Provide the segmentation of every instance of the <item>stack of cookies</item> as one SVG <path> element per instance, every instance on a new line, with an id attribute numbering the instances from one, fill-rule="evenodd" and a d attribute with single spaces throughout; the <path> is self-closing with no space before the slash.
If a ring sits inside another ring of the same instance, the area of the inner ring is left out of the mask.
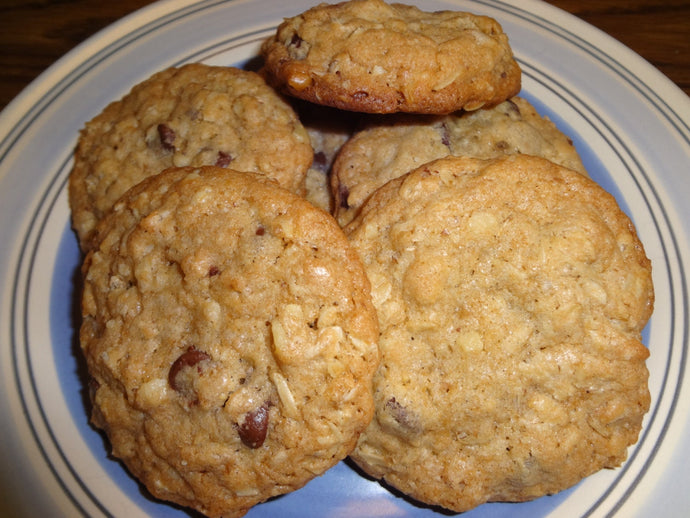
<path id="1" fill-rule="evenodd" d="M 525 501 L 562 490 L 600 469 L 618 466 L 638 437 L 649 402 L 645 349 L 640 337 L 654 307 L 650 263 L 630 221 L 611 196 L 589 178 L 571 141 L 520 96 L 520 70 L 500 25 L 492 18 L 459 12 L 424 12 L 415 7 L 374 0 L 352 0 L 334 5 L 322 4 L 283 22 L 262 48 L 264 67 L 258 72 L 196 64 L 160 71 L 87 123 L 79 139 L 69 189 L 74 227 L 84 254 L 81 342 L 90 377 L 93 424 L 106 432 L 114 453 L 154 496 L 215 516 L 242 516 L 252 505 L 299 488 L 349 455 L 365 475 L 380 479 L 417 502 L 460 512 L 490 501 Z"/>

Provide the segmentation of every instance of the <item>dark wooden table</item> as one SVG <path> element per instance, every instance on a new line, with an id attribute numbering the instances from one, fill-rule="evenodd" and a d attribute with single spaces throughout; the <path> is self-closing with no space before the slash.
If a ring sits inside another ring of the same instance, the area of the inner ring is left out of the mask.
<path id="1" fill-rule="evenodd" d="M 17 94 L 45 69 L 73 47 L 117 19 L 151 2 L 151 0 L 0 0 L 0 109 L 4 108 Z M 550 3 L 574 14 L 618 39 L 654 65 L 690 96 L 690 0 L 549 0 Z"/>

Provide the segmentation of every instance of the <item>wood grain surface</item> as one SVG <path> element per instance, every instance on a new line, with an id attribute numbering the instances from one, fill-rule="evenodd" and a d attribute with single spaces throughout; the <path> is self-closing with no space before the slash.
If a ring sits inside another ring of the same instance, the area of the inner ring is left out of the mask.
<path id="1" fill-rule="evenodd" d="M 44 70 L 72 48 L 112 22 L 152 2 L 148 0 L 0 0 L 0 109 L 4 108 L 16 95 Z M 574 14 L 617 39 L 646 59 L 690 95 L 690 0 L 550 0 L 549 3 Z M 415 0 L 397 0 L 411 5 Z"/>

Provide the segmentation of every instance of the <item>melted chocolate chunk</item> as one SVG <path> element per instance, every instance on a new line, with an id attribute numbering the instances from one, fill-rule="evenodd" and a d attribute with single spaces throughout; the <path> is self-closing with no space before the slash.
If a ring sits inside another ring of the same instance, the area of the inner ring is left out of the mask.
<path id="1" fill-rule="evenodd" d="M 224 168 L 228 166 L 234 159 L 232 155 L 228 153 L 219 150 L 217 159 L 215 163 L 215 166 Z"/>
<path id="2" fill-rule="evenodd" d="M 160 123 L 157 127 L 158 134 L 163 148 L 168 151 L 174 151 L 175 149 L 174 142 L 176 138 L 176 134 L 174 130 L 165 124 Z"/>
<path id="3" fill-rule="evenodd" d="M 250 448 L 255 449 L 262 446 L 267 436 L 269 419 L 269 412 L 270 402 L 265 402 L 262 406 L 252 411 L 245 414 L 243 422 L 239 425 L 238 430 L 240 438 L 245 445 Z"/>
<path id="4" fill-rule="evenodd" d="M 193 346 L 190 346 L 186 352 L 185 352 L 172 364 L 168 374 L 168 382 L 171 388 L 178 392 L 184 392 L 184 387 L 179 379 L 182 369 L 195 366 L 205 360 L 209 360 L 210 356 L 206 353 L 197 349 Z"/>

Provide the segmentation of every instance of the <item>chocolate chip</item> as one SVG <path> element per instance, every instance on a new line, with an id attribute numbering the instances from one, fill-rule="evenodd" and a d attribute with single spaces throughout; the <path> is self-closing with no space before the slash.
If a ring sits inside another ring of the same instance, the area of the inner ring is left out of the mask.
<path id="1" fill-rule="evenodd" d="M 339 184 L 338 189 L 339 206 L 344 209 L 349 209 L 348 196 L 349 198 L 349 191 L 348 187 L 343 184 Z"/>
<path id="2" fill-rule="evenodd" d="M 449 148 L 450 148 L 451 144 L 449 128 L 445 122 L 442 125 L 442 134 L 441 138 L 442 144 Z"/>
<path id="3" fill-rule="evenodd" d="M 216 266 L 211 266 L 209 269 L 208 276 L 211 277 L 218 275 L 220 273 L 220 269 Z"/>
<path id="4" fill-rule="evenodd" d="M 203 351 L 197 350 L 194 346 L 190 346 L 172 365 L 168 374 L 168 382 L 171 388 L 178 392 L 184 392 L 184 387 L 179 377 L 181 372 L 184 368 L 196 366 L 196 365 L 205 360 L 209 360 L 210 356 Z"/>
<path id="5" fill-rule="evenodd" d="M 326 173 L 328 162 L 326 155 L 323 151 L 319 151 L 314 154 L 313 165 L 319 170 Z"/>
<path id="6" fill-rule="evenodd" d="M 296 32 L 292 37 L 290 43 L 290 45 L 294 47 L 295 48 L 300 48 L 301 44 L 302 44 L 303 40 Z"/>
<path id="7" fill-rule="evenodd" d="M 420 428 L 417 416 L 411 412 L 404 406 L 398 402 L 392 396 L 385 404 L 385 409 L 393 418 L 399 426 L 409 432 L 419 432 Z"/>
<path id="8" fill-rule="evenodd" d="M 163 148 L 168 151 L 174 151 L 175 149 L 174 142 L 176 138 L 176 135 L 174 130 L 165 124 L 161 123 L 157 127 L 158 134 Z"/>
<path id="9" fill-rule="evenodd" d="M 219 150 L 218 154 L 217 159 L 215 163 L 215 166 L 224 168 L 228 166 L 234 159 L 230 154 Z"/>
<path id="10" fill-rule="evenodd" d="M 521 112 L 518 105 L 512 100 L 509 99 L 507 102 L 511 110 L 512 111 L 518 115 L 522 114 L 521 113 Z"/>
<path id="11" fill-rule="evenodd" d="M 269 415 L 269 402 L 265 402 L 262 406 L 244 415 L 244 421 L 239 425 L 238 430 L 240 438 L 247 447 L 254 449 L 261 447 L 266 439 L 268 429 Z"/>
<path id="12" fill-rule="evenodd" d="M 261 236 L 265 235 L 265 228 L 260 226 L 260 227 L 257 228 L 255 233 L 257 236 Z"/>

